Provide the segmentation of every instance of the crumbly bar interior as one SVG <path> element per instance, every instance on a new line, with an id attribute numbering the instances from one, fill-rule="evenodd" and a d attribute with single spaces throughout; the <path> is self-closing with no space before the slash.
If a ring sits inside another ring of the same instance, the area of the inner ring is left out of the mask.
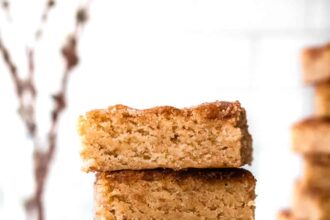
<path id="1" fill-rule="evenodd" d="M 142 219 L 167 220 L 179 219 L 186 220 L 202 219 L 209 220 L 213 219 L 230 220 L 250 220 L 254 219 L 254 204 L 255 192 L 254 194 L 255 181 L 251 174 L 238 175 L 229 173 L 227 177 L 214 171 L 200 171 L 196 174 L 191 174 L 185 171 L 162 173 L 162 171 L 121 171 L 110 174 L 100 174 L 97 179 L 95 186 L 96 194 L 96 220 L 105 220 L 138 220 Z"/>

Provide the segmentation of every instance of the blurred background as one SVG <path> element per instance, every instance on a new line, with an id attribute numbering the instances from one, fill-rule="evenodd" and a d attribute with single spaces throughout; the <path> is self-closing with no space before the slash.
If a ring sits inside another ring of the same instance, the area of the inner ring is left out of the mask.
<path id="1" fill-rule="evenodd" d="M 136 0 L 106 1 L 95 0 L 90 3 L 89 19 L 79 41 L 80 64 L 72 73 L 68 89 L 68 107 L 60 121 L 58 147 L 46 186 L 45 198 L 46 220 L 93 219 L 93 175 L 83 173 L 80 169 L 81 162 L 79 156 L 80 143 L 76 128 L 78 116 L 89 110 L 119 103 L 138 108 L 143 108 L 159 105 L 189 106 L 216 100 L 240 101 L 247 110 L 250 130 L 254 138 L 254 162 L 251 168 L 257 179 L 257 200 L 256 219 L 274 219 L 277 211 L 290 205 L 292 185 L 301 168 L 299 158 L 290 152 L 290 127 L 293 123 L 310 114 L 313 110 L 312 89 L 302 85 L 300 61 L 300 53 L 303 47 L 322 44 L 330 40 L 330 0 L 236 0 L 228 1 L 166 0 Z M 10 74 L 1 59 L 0 64 L 0 132 L 1 136 L 0 155 L 0 219 L 25 219 L 23 200 L 33 192 L 32 157 L 33 147 L 17 114 L 17 100 Z M 59 51 L 67 33 L 73 29 L 75 12 L 81 1 L 74 0 L 68 1 L 57 1 L 45 27 L 43 37 L 35 49 L 36 83 L 39 94 L 37 102 L 38 121 L 42 128 L 48 126 L 51 105 L 50 94 L 58 89 L 64 62 Z M 27 1 L 11 0 L 10 5 L 11 23 L 4 11 L 0 12 L 0 26 L 1 36 L 6 43 L 22 74 L 27 72 L 25 48 L 33 41 L 33 34 L 38 24 L 45 1 L 39 0 Z"/>

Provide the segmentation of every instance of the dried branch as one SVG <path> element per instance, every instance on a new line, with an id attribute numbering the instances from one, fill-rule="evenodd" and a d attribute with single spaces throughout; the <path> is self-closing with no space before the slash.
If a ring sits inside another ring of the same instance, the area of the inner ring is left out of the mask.
<path id="1" fill-rule="evenodd" d="M 1 38 L 0 39 L 0 50 L 2 54 L 4 62 L 8 68 L 13 80 L 16 89 L 16 93 L 18 98 L 19 104 L 18 112 L 22 120 L 25 125 L 30 136 L 34 140 L 34 144 L 36 145 L 37 131 L 37 125 L 35 117 L 35 111 L 36 97 L 37 93 L 36 91 L 36 87 L 34 83 L 34 48 L 27 48 L 28 72 L 28 77 L 25 79 L 20 78 L 18 72 L 17 68 L 11 57 L 9 50 L 5 46 Z M 50 10 L 55 4 L 55 2 L 51 0 L 47 0 L 45 9 L 41 18 L 41 24 L 36 33 L 36 42 L 40 39 L 45 22 L 46 23 Z M 9 1 L 3 0 L 2 3 L 2 7 L 8 11 L 9 11 Z"/>
<path id="2" fill-rule="evenodd" d="M 61 53 L 64 59 L 65 63 L 65 67 L 62 78 L 61 83 L 60 90 L 52 96 L 54 106 L 51 112 L 51 124 L 48 135 L 48 147 L 45 152 L 38 150 L 40 149 L 35 148 L 34 152 L 34 156 L 35 168 L 34 173 L 36 181 L 36 192 L 34 196 L 27 202 L 26 206 L 27 210 L 37 210 L 39 220 L 44 220 L 43 198 L 43 194 L 46 180 L 48 175 L 49 168 L 56 150 L 57 144 L 58 125 L 60 117 L 67 105 L 66 97 L 67 91 L 68 81 L 72 70 L 78 65 L 79 61 L 77 50 L 77 44 L 80 36 L 78 30 L 82 29 L 87 20 L 87 8 L 79 8 L 77 12 L 76 20 L 76 24 L 74 33 L 70 35 L 61 50 Z"/>
<path id="3" fill-rule="evenodd" d="M 0 34 L 0 50 L 3 60 L 9 71 L 13 80 L 19 104 L 19 113 L 23 122 L 27 129 L 29 135 L 32 139 L 34 143 L 34 150 L 33 154 L 34 162 L 34 175 L 36 186 L 34 195 L 26 201 L 25 206 L 28 216 L 35 214 L 38 220 L 44 220 L 44 208 L 43 197 L 45 185 L 51 164 L 56 150 L 57 144 L 58 125 L 60 117 L 67 105 L 66 100 L 67 88 L 70 75 L 72 71 L 79 63 L 79 57 L 77 51 L 77 46 L 80 36 L 80 31 L 88 20 L 87 10 L 90 2 L 88 0 L 85 6 L 78 8 L 76 15 L 76 23 L 74 31 L 70 34 L 61 50 L 61 53 L 64 59 L 65 65 L 59 91 L 52 96 L 54 105 L 51 111 L 51 120 L 50 127 L 48 131 L 47 142 L 47 146 L 40 147 L 37 141 L 37 125 L 35 115 L 37 91 L 34 81 L 35 69 L 34 53 L 36 44 L 42 36 L 44 27 L 48 19 L 49 12 L 56 3 L 52 0 L 47 0 L 44 10 L 41 17 L 40 24 L 35 33 L 35 43 L 32 47 L 28 47 L 26 52 L 28 63 L 28 74 L 26 79 L 20 78 L 17 67 L 13 61 L 8 49 L 3 42 Z M 2 3 L 3 8 L 9 8 L 9 2 L 3 0 Z"/>

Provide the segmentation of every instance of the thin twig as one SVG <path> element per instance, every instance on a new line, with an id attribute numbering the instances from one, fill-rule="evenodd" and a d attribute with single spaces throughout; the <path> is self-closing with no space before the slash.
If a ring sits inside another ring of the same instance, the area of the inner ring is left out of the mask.
<path id="1" fill-rule="evenodd" d="M 6 13 L 7 19 L 9 21 L 11 21 L 10 8 L 10 2 L 7 0 L 0 0 L 1 7 L 4 12 Z"/>
<path id="2" fill-rule="evenodd" d="M 19 77 L 18 70 L 14 62 L 13 61 L 8 49 L 5 46 L 2 39 L 0 37 L 0 49 L 2 56 L 4 62 L 8 69 L 14 83 L 16 94 L 19 102 L 19 106 L 18 111 L 21 118 L 27 129 L 28 133 L 31 137 L 35 137 L 36 131 L 36 124 L 34 114 L 34 109 L 33 104 L 31 101 L 31 97 L 36 97 L 36 91 L 32 81 L 32 79 L 23 79 Z"/>
<path id="3" fill-rule="evenodd" d="M 48 20 L 48 16 L 51 10 L 55 5 L 55 0 L 46 0 L 45 8 L 44 9 L 40 20 L 40 24 L 35 33 L 35 40 L 37 41 L 41 38 L 43 33 L 44 27 Z"/>

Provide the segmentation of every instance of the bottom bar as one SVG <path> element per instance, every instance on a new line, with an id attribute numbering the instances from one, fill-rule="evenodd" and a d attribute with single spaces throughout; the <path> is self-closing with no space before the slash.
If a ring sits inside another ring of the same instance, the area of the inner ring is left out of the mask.
<path id="1" fill-rule="evenodd" d="M 330 212 L 330 193 L 324 190 L 316 188 L 308 187 L 302 182 L 297 182 L 294 192 L 293 207 L 293 214 L 295 219 L 318 220 L 329 220 Z"/>
<path id="2" fill-rule="evenodd" d="M 182 171 L 160 170 L 128 171 L 117 171 L 109 173 L 98 173 L 95 185 L 96 214 L 95 220 L 124 220 L 161 219 L 176 220 L 213 219 L 230 220 L 234 219 L 239 220 L 254 220 L 255 180 L 251 173 L 243 169 L 206 169 L 204 170 L 192 170 Z"/>

